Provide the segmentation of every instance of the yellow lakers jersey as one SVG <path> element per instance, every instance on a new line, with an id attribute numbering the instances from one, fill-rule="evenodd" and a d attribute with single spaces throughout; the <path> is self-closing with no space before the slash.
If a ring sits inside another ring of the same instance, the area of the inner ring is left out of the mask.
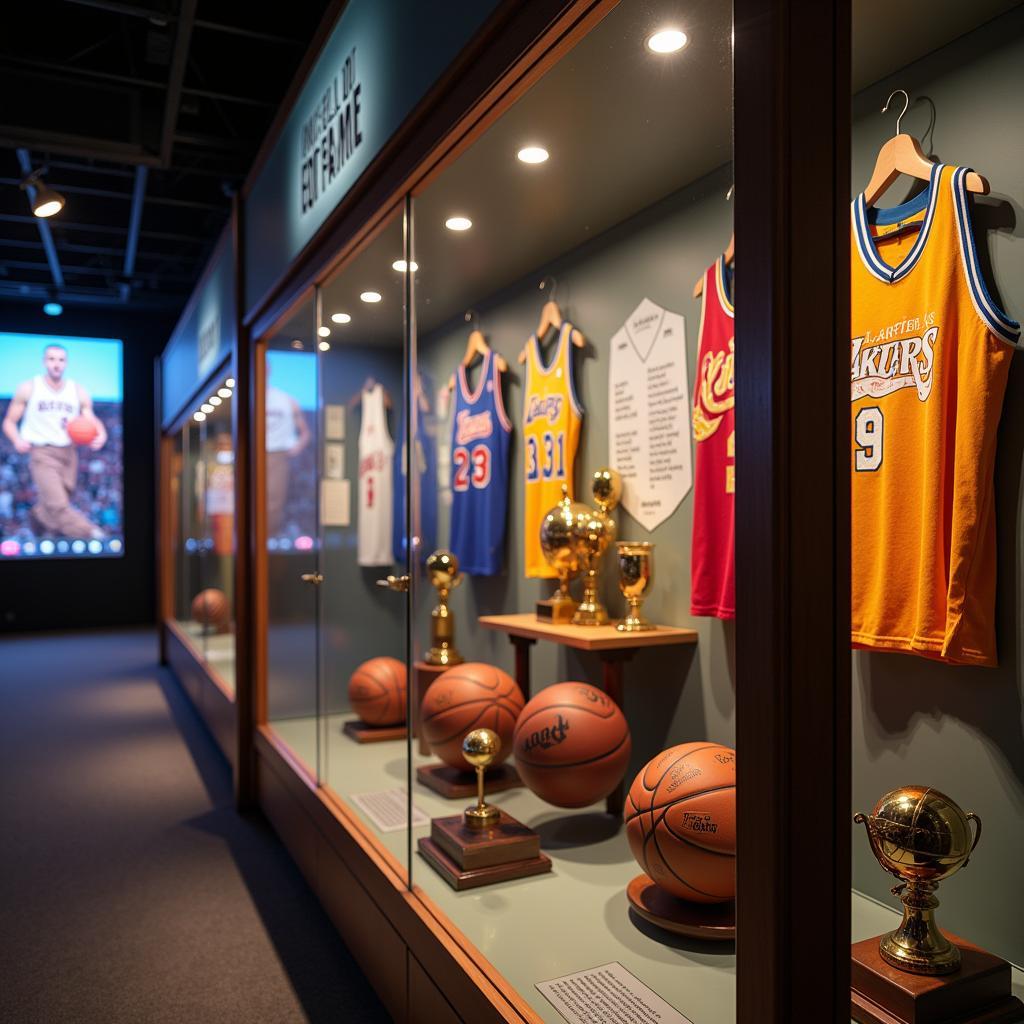
<path id="1" fill-rule="evenodd" d="M 851 302 L 852 559 L 852 638 L 853 646 L 908 652 L 953 663 L 996 664 L 994 617 L 996 562 L 993 476 L 998 426 L 1010 361 L 1021 328 L 995 305 L 982 279 L 971 229 L 965 179 L 969 169 L 935 165 L 927 190 L 905 204 L 889 210 L 869 209 L 862 194 L 852 203 Z"/>
<path id="2" fill-rule="evenodd" d="M 532 335 L 527 344 L 527 355 L 523 420 L 524 462 L 524 540 L 526 577 L 550 578 L 556 575 L 543 556 L 539 533 L 544 515 L 562 499 L 562 483 L 567 484 L 570 498 L 573 494 L 574 466 L 583 413 L 577 400 L 573 383 L 571 342 L 572 324 L 563 322 L 553 360 L 549 366 L 544 366 L 537 338 Z"/>

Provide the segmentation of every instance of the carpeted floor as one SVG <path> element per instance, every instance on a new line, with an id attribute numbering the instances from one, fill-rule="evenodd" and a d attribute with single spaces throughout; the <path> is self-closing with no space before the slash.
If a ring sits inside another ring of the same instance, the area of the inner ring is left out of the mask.
<path id="1" fill-rule="evenodd" d="M 228 767 L 170 676 L 158 666 L 155 634 L 139 632 L 23 636 L 0 642 L 0 1020 L 17 1024 L 161 1022 L 379 1022 L 389 1017 L 283 849 L 262 819 L 240 817 L 233 809 Z"/>

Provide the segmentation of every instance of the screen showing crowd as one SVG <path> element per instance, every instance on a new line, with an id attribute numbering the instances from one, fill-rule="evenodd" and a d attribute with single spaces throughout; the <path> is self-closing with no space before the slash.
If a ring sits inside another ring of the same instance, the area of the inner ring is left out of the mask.
<path id="1" fill-rule="evenodd" d="M 124 552 L 122 397 L 122 344 L 121 340 L 8 333 L 0 334 L 0 559 L 119 556 Z"/>

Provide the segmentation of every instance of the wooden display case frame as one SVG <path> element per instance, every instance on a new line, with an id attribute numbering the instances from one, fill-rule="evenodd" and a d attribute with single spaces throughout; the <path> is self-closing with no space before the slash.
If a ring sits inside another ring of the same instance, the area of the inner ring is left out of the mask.
<path id="1" fill-rule="evenodd" d="M 848 371 L 850 0 L 735 0 L 734 124 L 737 233 L 741 250 L 759 253 L 743 270 L 743 316 L 737 320 L 738 379 L 737 600 L 736 628 L 738 787 L 737 1020 L 743 1024 L 785 1024 L 797 1020 L 848 1022 L 850 995 L 850 751 Z M 244 610 L 253 662 L 239 689 L 239 739 L 239 799 L 262 807 L 397 1021 L 416 1022 L 538 1021 L 530 1007 L 379 844 L 342 800 L 322 786 L 266 724 L 266 564 L 262 521 L 263 459 L 258 443 L 251 453 L 247 540 L 254 579 Z M 614 0 L 534 0 L 529 5 L 506 2 L 352 189 L 279 283 L 242 320 L 238 394 L 249 396 L 249 423 L 262 423 L 262 362 L 259 339 L 368 242 L 388 219 L 474 141 L 544 73 L 616 5 Z M 282 108 L 282 119 L 297 94 L 297 84 Z"/>

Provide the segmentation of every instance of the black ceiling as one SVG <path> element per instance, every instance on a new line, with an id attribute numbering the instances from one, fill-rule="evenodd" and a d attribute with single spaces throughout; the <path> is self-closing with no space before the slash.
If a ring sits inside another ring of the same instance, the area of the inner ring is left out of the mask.
<path id="1" fill-rule="evenodd" d="M 240 185 L 331 0 L 288 0 L 288 4 L 239 3 L 235 0 L 139 0 L 133 4 L 98 0 L 34 0 L 4 6 L 0 45 L 0 298 L 39 302 L 53 296 L 68 305 L 118 305 L 123 307 L 177 309 L 184 304 L 228 218 L 232 194 Z M 66 196 L 66 208 L 45 222 L 34 217 L 20 184 L 28 170 L 41 169 L 46 183 Z M 133 205 L 138 212 L 137 254 L 132 262 Z M 47 248 L 46 225 L 54 243 Z"/>

